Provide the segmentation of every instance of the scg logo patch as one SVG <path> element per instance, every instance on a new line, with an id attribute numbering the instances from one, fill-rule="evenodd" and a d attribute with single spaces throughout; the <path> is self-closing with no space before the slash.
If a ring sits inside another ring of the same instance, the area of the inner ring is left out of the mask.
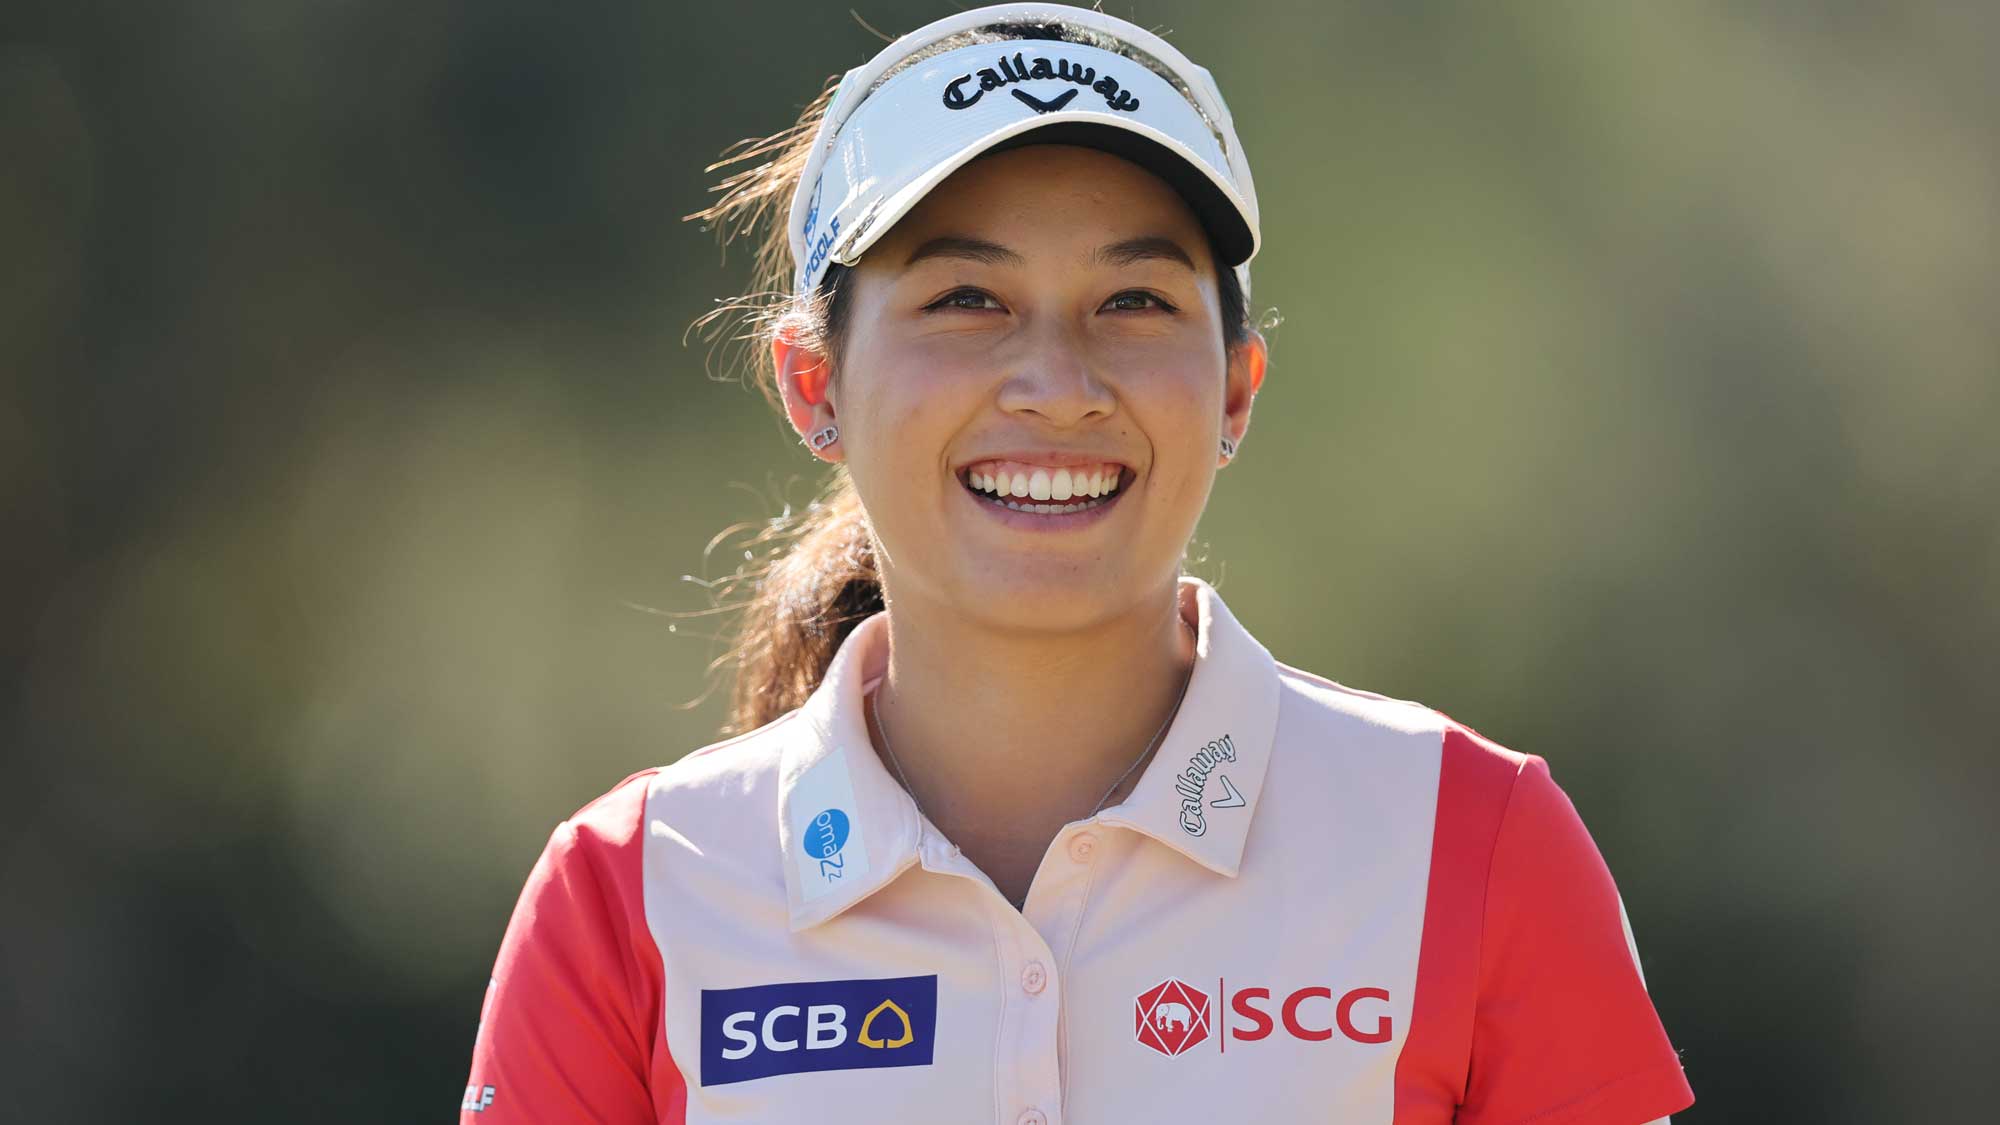
<path id="1" fill-rule="evenodd" d="M 701 992 L 701 1085 L 707 1087 L 799 1072 L 932 1065 L 936 1032 L 937 976 L 797 982 Z"/>
<path id="2" fill-rule="evenodd" d="M 1390 991 L 1377 987 L 1357 987 L 1338 994 L 1329 986 L 1308 986 L 1290 990 L 1277 1005 L 1277 1019 L 1272 1016 L 1273 989 L 1261 986 L 1240 988 L 1231 993 L 1218 978 L 1212 1027 L 1210 994 L 1182 981 L 1170 978 L 1135 995 L 1135 1027 L 1138 1043 L 1169 1056 L 1179 1055 L 1213 1036 L 1218 1052 L 1227 1052 L 1230 1041 L 1255 1042 L 1272 1037 L 1279 1025 L 1291 1039 L 1319 1043 L 1339 1036 L 1355 1044 L 1382 1044 L 1392 1041 L 1395 1028 Z"/>

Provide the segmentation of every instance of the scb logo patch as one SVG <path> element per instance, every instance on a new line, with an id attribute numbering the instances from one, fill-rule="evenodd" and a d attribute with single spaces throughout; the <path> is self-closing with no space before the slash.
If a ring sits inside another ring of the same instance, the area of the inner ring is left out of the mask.
<path id="1" fill-rule="evenodd" d="M 704 989 L 701 993 L 701 1085 L 707 1087 L 800 1072 L 932 1065 L 936 1032 L 937 976 L 797 982 L 728 989 Z"/>

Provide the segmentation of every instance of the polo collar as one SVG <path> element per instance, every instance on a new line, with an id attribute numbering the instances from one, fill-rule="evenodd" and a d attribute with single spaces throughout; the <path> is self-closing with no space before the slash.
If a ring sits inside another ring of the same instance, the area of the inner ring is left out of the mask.
<path id="1" fill-rule="evenodd" d="M 1249 836 L 1278 728 L 1278 664 L 1236 619 L 1213 586 L 1195 577 L 1180 579 L 1180 616 L 1195 626 L 1194 675 L 1172 723 L 1129 797 L 1096 815 L 1098 820 L 1144 833 L 1218 874 L 1234 877 L 1243 860 L 1243 843 Z"/>
<path id="2" fill-rule="evenodd" d="M 780 760 L 780 844 L 784 854 L 791 929 L 796 932 L 837 915 L 893 879 L 917 859 L 924 829 L 913 799 L 889 773 L 873 748 L 865 718 L 865 692 L 886 670 L 889 652 L 887 612 L 876 612 L 851 630 L 836 652 L 822 681 L 799 711 L 805 722 L 785 743 Z"/>
<path id="3" fill-rule="evenodd" d="M 780 757 L 779 831 L 793 932 L 839 915 L 916 863 L 927 845 L 950 851 L 940 836 L 925 842 L 924 826 L 913 801 L 884 766 L 872 747 L 864 715 L 865 691 L 888 667 L 888 616 L 880 611 L 861 622 L 845 637 L 820 684 L 799 711 L 805 722 L 787 739 Z M 1179 611 L 1197 631 L 1195 664 L 1182 703 L 1152 759 L 1127 799 L 1098 813 L 1092 821 L 1133 829 L 1224 876 L 1236 876 L 1263 784 L 1276 730 L 1279 690 L 1275 660 L 1237 621 L 1208 582 L 1183 575 L 1177 587 Z"/>

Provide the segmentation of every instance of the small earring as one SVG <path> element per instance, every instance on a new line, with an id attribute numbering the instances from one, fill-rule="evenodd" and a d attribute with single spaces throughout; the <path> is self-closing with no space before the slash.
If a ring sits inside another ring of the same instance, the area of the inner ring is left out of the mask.
<path id="1" fill-rule="evenodd" d="M 838 439 L 838 431 L 837 426 L 829 425 L 815 433 L 806 441 L 814 452 L 822 451 Z"/>
<path id="2" fill-rule="evenodd" d="M 1224 457 L 1228 459 L 1233 459 L 1236 454 L 1236 442 L 1224 435 L 1220 440 L 1221 451 Z"/>

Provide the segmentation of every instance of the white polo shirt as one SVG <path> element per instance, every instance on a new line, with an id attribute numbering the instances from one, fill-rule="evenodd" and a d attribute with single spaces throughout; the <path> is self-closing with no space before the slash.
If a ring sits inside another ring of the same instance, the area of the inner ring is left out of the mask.
<path id="1" fill-rule="evenodd" d="M 1201 579 L 1180 580 L 1181 612 L 1198 629 L 1197 660 L 1179 713 L 1128 800 L 1061 829 L 1019 911 L 922 816 L 870 746 L 863 701 L 887 665 L 886 614 L 855 627 L 807 704 L 757 730 L 634 775 L 558 826 L 530 875 L 496 959 L 462 1105 L 462 1122 L 813 1122 L 817 1125 L 895 1121 L 1036 1125 L 1203 1121 L 1638 1125 L 1688 1107 L 1694 1096 L 1646 992 L 1622 904 L 1599 852 L 1542 758 L 1503 749 L 1430 708 L 1349 689 L 1275 662 Z"/>

